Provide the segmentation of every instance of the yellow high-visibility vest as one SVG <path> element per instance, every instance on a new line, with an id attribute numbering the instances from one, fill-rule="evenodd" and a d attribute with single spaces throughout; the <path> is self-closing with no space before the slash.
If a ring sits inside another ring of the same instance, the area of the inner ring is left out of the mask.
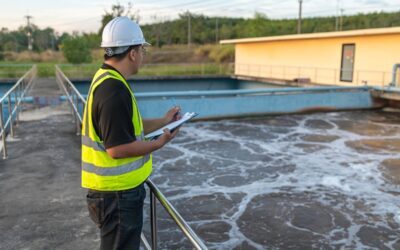
<path id="1" fill-rule="evenodd" d="M 132 99 L 132 108 L 133 112 L 132 119 L 136 140 L 144 141 L 144 130 L 141 116 L 137 107 L 136 100 L 130 87 L 124 78 L 117 71 L 108 69 L 99 69 L 96 73 L 91 84 L 83 116 L 82 129 L 82 187 L 102 191 L 113 191 L 124 190 L 136 187 L 145 181 L 151 173 L 152 169 L 152 158 L 151 154 L 142 156 L 119 159 L 114 159 L 107 153 L 102 140 L 98 136 L 94 128 L 92 118 L 92 114 L 93 94 L 96 88 L 107 79 L 112 78 L 116 79 L 122 82 L 130 92 Z"/>

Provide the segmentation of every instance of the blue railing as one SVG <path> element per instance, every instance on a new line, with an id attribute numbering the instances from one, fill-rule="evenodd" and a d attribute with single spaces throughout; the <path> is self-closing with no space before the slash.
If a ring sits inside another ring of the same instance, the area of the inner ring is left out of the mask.
<path id="1" fill-rule="evenodd" d="M 35 64 L 31 69 L 22 76 L 0 99 L 0 135 L 2 139 L 2 143 L 3 159 L 7 159 L 7 151 L 6 138 L 9 133 L 14 138 L 14 123 L 18 121 L 19 115 L 19 109 L 24 97 L 27 90 L 32 83 L 36 77 L 37 69 Z"/>

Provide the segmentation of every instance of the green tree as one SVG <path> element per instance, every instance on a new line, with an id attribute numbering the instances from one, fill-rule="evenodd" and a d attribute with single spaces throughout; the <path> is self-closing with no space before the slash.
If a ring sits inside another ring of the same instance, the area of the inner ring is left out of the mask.
<path id="1" fill-rule="evenodd" d="M 83 37 L 75 35 L 75 36 L 67 38 L 63 41 L 62 48 L 63 53 L 68 62 L 75 64 L 92 62 L 91 61 L 92 59 L 91 55 L 91 51 L 88 43 L 86 39 Z"/>
<path id="2" fill-rule="evenodd" d="M 42 30 L 37 28 L 33 30 L 33 46 L 34 50 L 39 51 L 43 51 L 49 49 L 55 50 L 56 48 L 56 38 L 55 34 L 54 29 L 48 27 Z"/>
<path id="3" fill-rule="evenodd" d="M 0 42 L 0 60 L 3 60 L 4 58 L 4 50 L 2 45 Z"/>
<path id="4" fill-rule="evenodd" d="M 126 7 L 119 3 L 115 4 L 111 6 L 111 11 L 109 11 L 105 10 L 105 14 L 102 16 L 101 25 L 98 34 L 101 35 L 104 27 L 107 23 L 113 19 L 113 18 L 121 16 L 127 16 L 133 20 L 134 20 L 139 23 L 140 17 L 137 11 L 133 13 L 132 12 L 132 5 L 129 1 Z"/>

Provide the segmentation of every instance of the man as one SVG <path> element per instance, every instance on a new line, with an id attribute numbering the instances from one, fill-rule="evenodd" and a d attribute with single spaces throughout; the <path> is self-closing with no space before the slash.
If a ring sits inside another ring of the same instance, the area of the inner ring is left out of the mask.
<path id="1" fill-rule="evenodd" d="M 126 80 L 129 76 L 138 72 L 144 55 L 144 45 L 148 45 L 138 24 L 125 17 L 117 17 L 110 21 L 103 30 L 101 47 L 105 48 L 104 63 L 95 75 L 91 84 L 85 109 L 82 126 L 82 186 L 88 189 L 87 202 L 90 216 L 100 229 L 101 241 L 101 249 L 139 249 L 142 226 L 143 208 L 143 201 L 145 197 L 144 182 L 152 172 L 152 161 L 151 152 L 161 148 L 177 134 L 178 129 L 172 133 L 167 130 L 157 140 L 145 141 L 144 135 L 165 125 L 179 118 L 180 107 L 175 107 L 168 111 L 162 119 L 142 120 L 134 95 Z"/>

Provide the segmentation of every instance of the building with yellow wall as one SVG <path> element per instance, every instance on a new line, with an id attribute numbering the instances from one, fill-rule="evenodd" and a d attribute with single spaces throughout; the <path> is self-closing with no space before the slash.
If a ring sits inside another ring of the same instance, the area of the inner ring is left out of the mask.
<path id="1" fill-rule="evenodd" d="M 314 83 L 336 85 L 358 86 L 367 84 L 377 86 L 388 85 L 392 80 L 392 69 L 394 64 L 400 63 L 400 26 L 391 28 L 384 28 L 334 32 L 306 34 L 226 40 L 222 40 L 220 44 L 235 44 L 235 74 L 241 76 L 258 77 L 274 79 L 293 80 L 297 79 L 304 80 L 309 80 Z"/>

